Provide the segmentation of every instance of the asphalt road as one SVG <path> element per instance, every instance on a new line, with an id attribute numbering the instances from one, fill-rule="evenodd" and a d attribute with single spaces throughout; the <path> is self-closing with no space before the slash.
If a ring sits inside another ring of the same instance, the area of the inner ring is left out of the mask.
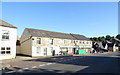
<path id="1" fill-rule="evenodd" d="M 18 67 L 17 67 L 13 69 L 7 69 L 2 72 L 2 74 L 12 74 L 27 73 L 25 74 L 30 73 L 109 73 L 120 74 L 119 71 L 120 73 L 120 54 L 117 52 L 111 52 L 107 53 L 99 54 L 94 54 L 82 56 L 72 56 L 56 57 L 47 58 L 39 59 L 35 59 L 25 60 L 27 61 L 42 62 L 46 62 L 46 64 L 39 65 L 35 66 L 33 64 L 35 63 L 31 63 L 31 65 L 34 67 L 30 68 L 22 68 L 22 69 Z"/>

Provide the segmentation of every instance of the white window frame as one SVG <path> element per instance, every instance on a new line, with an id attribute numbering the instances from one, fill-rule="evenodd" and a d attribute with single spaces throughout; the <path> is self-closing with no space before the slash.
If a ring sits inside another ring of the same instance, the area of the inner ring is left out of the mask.
<path id="1" fill-rule="evenodd" d="M 41 47 L 37 47 L 36 50 L 36 54 L 41 54 Z"/>
<path id="2" fill-rule="evenodd" d="M 11 47 L 1 47 L 0 50 L 0 55 L 10 55 L 11 53 Z M 4 48 L 4 50 L 1 49 Z M 3 52 L 5 53 L 2 53 Z M 7 52 L 8 52 L 8 53 L 7 54 Z"/>
<path id="3" fill-rule="evenodd" d="M 4 41 L 11 39 L 10 38 L 10 34 L 8 30 L 2 30 L 2 39 L 1 37 L 2 41 Z M 4 39 L 3 37 L 4 35 Z M 7 33 L 7 34 L 6 35 L 6 33 Z"/>
<path id="4" fill-rule="evenodd" d="M 36 38 L 37 44 L 41 44 L 41 38 L 37 38 L 37 40 Z"/>

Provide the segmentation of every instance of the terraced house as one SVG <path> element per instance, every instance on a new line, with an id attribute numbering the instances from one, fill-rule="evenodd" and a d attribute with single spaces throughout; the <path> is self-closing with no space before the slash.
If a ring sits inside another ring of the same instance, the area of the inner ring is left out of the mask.
<path id="1" fill-rule="evenodd" d="M 61 33 L 57 32 L 42 30 L 27 28 L 26 28 L 23 33 L 20 39 L 20 54 L 28 55 L 33 57 L 36 56 L 49 56 L 50 54 L 50 57 L 53 53 L 53 50 L 55 54 L 58 55 L 62 52 L 65 52 L 69 54 L 72 53 L 74 54 L 76 51 L 76 50 L 84 48 L 89 49 L 93 48 L 92 47 L 92 41 L 89 40 L 89 39 L 82 35 L 74 34 Z"/>
<path id="2" fill-rule="evenodd" d="M 14 26 L 2 20 L 0 20 L 0 60 L 7 59 L 15 58 L 16 54 L 16 44 L 17 32 L 17 28 Z"/>

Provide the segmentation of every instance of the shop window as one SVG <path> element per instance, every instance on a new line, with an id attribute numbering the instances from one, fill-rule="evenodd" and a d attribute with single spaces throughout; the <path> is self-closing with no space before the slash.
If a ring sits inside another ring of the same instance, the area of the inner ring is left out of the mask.
<path id="1" fill-rule="evenodd" d="M 9 31 L 4 30 L 3 32 L 2 30 L 2 40 L 9 40 Z"/>

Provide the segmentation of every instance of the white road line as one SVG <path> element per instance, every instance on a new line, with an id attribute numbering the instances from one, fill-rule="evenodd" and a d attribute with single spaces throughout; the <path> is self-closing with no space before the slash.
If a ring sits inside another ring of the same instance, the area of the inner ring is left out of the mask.
<path id="1" fill-rule="evenodd" d="M 28 68 L 23 68 L 23 70 L 30 69 Z"/>
<path id="2" fill-rule="evenodd" d="M 37 66 L 33 66 L 32 68 L 37 68 Z"/>
<path id="3" fill-rule="evenodd" d="M 50 65 L 54 63 L 52 63 L 47 63 L 47 65 Z"/>
<path id="4" fill-rule="evenodd" d="M 50 64 L 54 64 L 52 63 L 47 63 Z"/>
<path id="5" fill-rule="evenodd" d="M 45 66 L 45 64 L 41 64 L 43 65 L 38 65 L 41 66 Z"/>
<path id="6" fill-rule="evenodd" d="M 8 72 L 4 72 L 7 73 L 13 73 L 17 71 L 10 71 Z"/>

